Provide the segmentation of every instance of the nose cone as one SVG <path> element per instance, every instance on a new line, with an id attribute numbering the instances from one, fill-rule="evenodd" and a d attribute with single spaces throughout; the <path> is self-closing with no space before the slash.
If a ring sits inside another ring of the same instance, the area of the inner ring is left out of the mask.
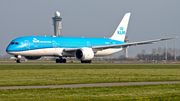
<path id="1" fill-rule="evenodd" d="M 11 48 L 9 44 L 6 48 L 6 52 L 8 52 L 12 50 L 12 46 Z"/>
<path id="2" fill-rule="evenodd" d="M 6 52 L 12 55 L 16 55 L 13 53 L 20 51 L 21 51 L 22 47 L 22 45 L 21 45 L 17 42 L 12 42 L 7 46 L 6 51 Z"/>
<path id="3" fill-rule="evenodd" d="M 6 51 L 8 54 L 12 54 L 10 53 L 13 52 L 13 47 L 10 45 L 8 45 L 6 49 Z"/>

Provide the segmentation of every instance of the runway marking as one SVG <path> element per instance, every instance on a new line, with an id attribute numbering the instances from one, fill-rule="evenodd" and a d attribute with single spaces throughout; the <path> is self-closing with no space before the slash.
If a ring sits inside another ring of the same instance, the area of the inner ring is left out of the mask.
<path id="1" fill-rule="evenodd" d="M 73 88 L 88 87 L 104 87 L 117 86 L 121 86 L 136 85 L 148 85 L 163 84 L 173 84 L 178 83 L 179 85 L 180 81 L 161 81 L 159 82 L 131 82 L 115 83 L 104 83 L 88 84 L 77 84 L 61 85 L 54 85 L 38 86 L 10 86 L 0 87 L 1 91 L 3 89 L 25 89 L 40 88 Z"/>

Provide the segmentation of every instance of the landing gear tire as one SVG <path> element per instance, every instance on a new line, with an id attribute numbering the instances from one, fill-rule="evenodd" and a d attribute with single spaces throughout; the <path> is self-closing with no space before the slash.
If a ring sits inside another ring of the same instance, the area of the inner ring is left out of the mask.
<path id="1" fill-rule="evenodd" d="M 81 63 L 91 63 L 91 60 L 84 60 L 86 61 L 81 60 Z"/>
<path id="2" fill-rule="evenodd" d="M 59 59 L 59 63 L 62 63 L 62 59 Z"/>
<path id="3" fill-rule="evenodd" d="M 19 59 L 15 61 L 18 63 L 21 63 L 21 60 Z"/>
<path id="4" fill-rule="evenodd" d="M 66 59 L 62 59 L 62 63 L 66 63 Z"/>
<path id="5" fill-rule="evenodd" d="M 59 59 L 56 59 L 56 63 L 59 63 Z"/>

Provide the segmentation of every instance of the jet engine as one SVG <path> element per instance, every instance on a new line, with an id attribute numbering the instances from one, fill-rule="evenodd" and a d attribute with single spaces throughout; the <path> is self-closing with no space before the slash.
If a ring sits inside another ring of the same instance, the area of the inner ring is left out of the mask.
<path id="1" fill-rule="evenodd" d="M 94 57 L 94 53 L 92 49 L 93 48 L 80 48 L 82 49 L 77 49 L 75 52 L 75 57 L 79 60 L 90 60 Z"/>
<path id="2" fill-rule="evenodd" d="M 24 56 L 26 59 L 31 60 L 35 60 L 41 58 L 41 56 Z"/>

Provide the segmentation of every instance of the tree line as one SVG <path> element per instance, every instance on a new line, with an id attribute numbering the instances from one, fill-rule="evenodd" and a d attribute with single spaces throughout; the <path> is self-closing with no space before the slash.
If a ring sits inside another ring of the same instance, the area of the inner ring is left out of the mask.
<path id="1" fill-rule="evenodd" d="M 157 48 L 158 49 L 154 48 L 152 49 L 152 53 L 150 54 L 146 54 L 146 51 L 144 50 L 142 50 L 142 52 L 138 54 L 137 55 L 138 59 L 141 60 L 166 60 L 166 48 L 162 48 L 161 47 Z M 175 60 L 175 52 L 176 54 L 176 60 L 180 60 L 180 49 L 177 49 L 173 48 L 175 49 L 169 48 L 167 50 L 167 60 Z"/>

